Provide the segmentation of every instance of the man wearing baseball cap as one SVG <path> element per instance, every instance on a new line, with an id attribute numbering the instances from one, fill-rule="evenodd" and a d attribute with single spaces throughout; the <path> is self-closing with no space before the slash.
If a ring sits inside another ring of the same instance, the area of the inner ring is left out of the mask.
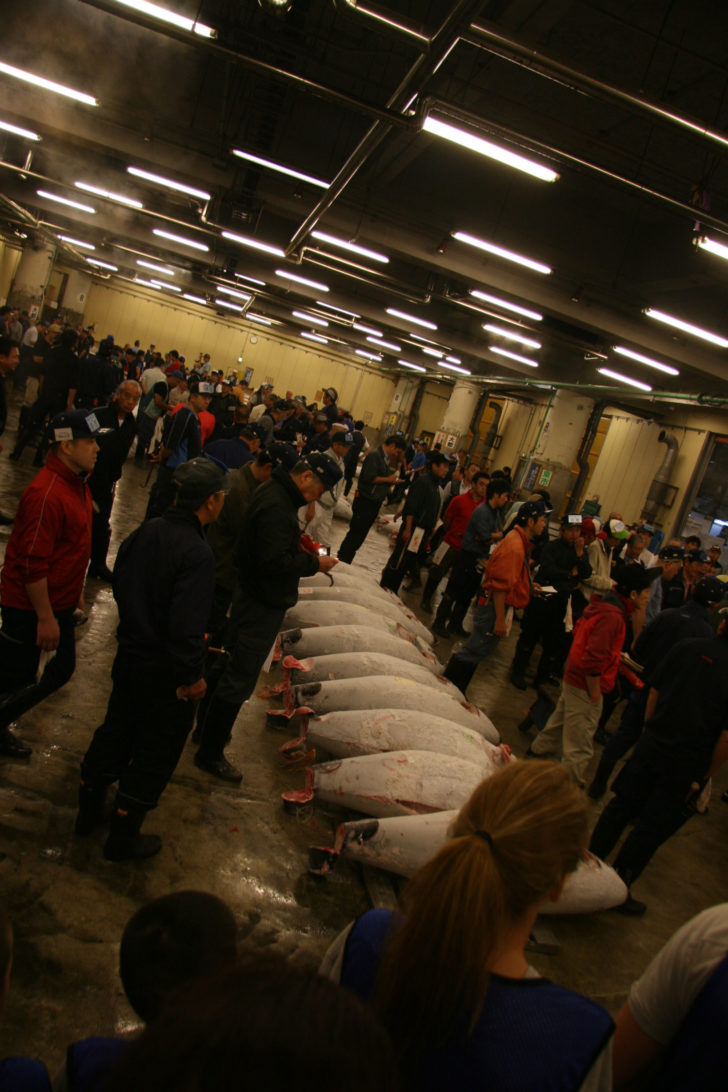
<path id="1" fill-rule="evenodd" d="M 162 431 L 161 445 L 158 454 L 151 460 L 159 463 L 156 480 L 151 490 L 145 520 L 162 514 L 174 498 L 174 487 L 172 481 L 174 470 L 183 463 L 197 457 L 201 453 L 202 441 L 201 416 L 207 409 L 214 390 L 211 384 L 204 382 L 197 382 L 190 385 L 189 401 L 178 405 L 166 415 Z M 211 425 L 214 429 L 214 418 Z"/>
<path id="2" fill-rule="evenodd" d="M 301 506 L 317 500 L 342 478 L 341 470 L 328 455 L 314 452 L 297 462 L 290 471 L 281 465 L 275 467 L 269 480 L 256 488 L 245 515 L 234 558 L 237 578 L 226 642 L 229 658 L 220 657 L 221 667 L 217 679 L 208 676 L 207 682 L 212 694 L 201 727 L 201 744 L 194 761 L 197 766 L 216 777 L 231 782 L 239 782 L 244 775 L 225 758 L 224 750 L 241 707 L 253 692 L 258 677 L 279 632 L 286 610 L 297 602 L 299 578 L 321 571 L 327 572 L 337 564 L 337 558 L 306 552 L 302 546 L 297 512 Z"/>
<path id="3" fill-rule="evenodd" d="M 584 598 L 588 603 L 594 593 L 602 594 L 612 589 L 612 563 L 615 550 L 623 545 L 629 537 L 629 532 L 621 519 L 610 517 L 604 525 L 601 532 L 587 544 L 586 551 L 588 561 L 591 567 L 591 576 L 581 581 L 580 588 Z"/>
<path id="4" fill-rule="evenodd" d="M 118 648 L 112 669 L 113 687 L 103 724 L 98 727 L 82 763 L 76 834 L 87 835 L 102 822 L 103 799 L 110 784 L 119 783 L 103 855 L 113 861 L 150 857 L 162 848 L 159 836 L 139 833 L 147 812 L 155 807 L 176 766 L 194 719 L 194 702 L 204 697 L 206 686 L 203 674 L 206 651 L 205 631 L 214 591 L 214 558 L 205 537 L 205 528 L 217 519 L 223 507 L 228 475 L 220 464 L 203 456 L 179 465 L 173 473 L 174 502 L 161 517 L 144 522 L 119 548 L 114 571 L 113 588 L 119 611 Z"/>
<path id="5" fill-rule="evenodd" d="M 96 416 L 86 409 L 61 412 L 52 419 L 49 430 L 50 448 L 46 463 L 22 495 L 6 552 L 0 583 L 2 626 L 0 633 L 0 753 L 17 757 L 28 757 L 32 750 L 16 738 L 7 726 L 20 715 L 67 682 L 75 669 L 74 609 L 83 606 L 83 586 L 90 555 L 92 503 L 87 481 L 94 467 L 98 451 L 97 437 L 101 432 Z M 35 682 L 42 653 L 55 653 L 45 667 L 39 682 Z"/>

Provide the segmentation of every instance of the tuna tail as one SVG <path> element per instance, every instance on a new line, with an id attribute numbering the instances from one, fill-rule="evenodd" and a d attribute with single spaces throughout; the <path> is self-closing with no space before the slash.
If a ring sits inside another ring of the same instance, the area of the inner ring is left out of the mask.
<path id="1" fill-rule="evenodd" d="M 279 641 L 282 649 L 285 646 L 287 648 L 296 644 L 302 639 L 303 632 L 301 628 L 297 627 L 283 631 L 278 635 L 277 644 Z"/>
<path id="2" fill-rule="evenodd" d="M 311 768 L 307 767 L 305 771 L 305 784 L 303 790 L 290 790 L 282 794 L 282 799 L 286 810 L 294 814 L 298 813 L 301 809 L 312 803 L 314 798 L 314 775 Z"/>
<path id="3" fill-rule="evenodd" d="M 316 875 L 324 876 L 333 870 L 338 860 L 347 837 L 346 824 L 340 824 L 336 831 L 333 847 L 310 847 L 309 852 L 309 872 Z"/>
<path id="4" fill-rule="evenodd" d="M 294 768 L 300 766 L 308 766 L 315 760 L 316 754 L 315 748 L 306 749 L 307 740 L 308 716 L 302 716 L 302 730 L 300 735 L 284 744 L 278 749 L 282 764 L 289 768 Z"/>
<path id="5" fill-rule="evenodd" d="M 283 660 L 282 664 L 283 668 L 289 672 L 293 670 L 300 670 L 304 672 L 308 672 L 312 670 L 314 663 L 314 659 L 310 657 L 300 660 L 291 655 L 287 655 Z"/>
<path id="6" fill-rule="evenodd" d="M 272 662 L 277 662 L 280 660 L 282 653 L 282 649 L 281 634 L 277 634 L 275 644 L 272 660 Z"/>

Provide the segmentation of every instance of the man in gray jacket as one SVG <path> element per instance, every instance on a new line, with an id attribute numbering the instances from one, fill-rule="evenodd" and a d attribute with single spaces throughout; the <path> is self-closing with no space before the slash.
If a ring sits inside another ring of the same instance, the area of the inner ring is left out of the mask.
<path id="1" fill-rule="evenodd" d="M 387 495 L 389 486 L 398 480 L 398 473 L 395 469 L 402 460 L 407 445 L 402 435 L 395 435 L 384 441 L 377 449 L 368 454 L 363 462 L 356 494 L 352 506 L 353 514 L 349 530 L 338 551 L 338 559 L 350 564 L 364 541 L 378 514 L 380 508 Z"/>

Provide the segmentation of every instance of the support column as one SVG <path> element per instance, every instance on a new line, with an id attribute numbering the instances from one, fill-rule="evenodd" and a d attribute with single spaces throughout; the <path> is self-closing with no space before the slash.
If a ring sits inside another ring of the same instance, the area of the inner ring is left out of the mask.
<path id="1" fill-rule="evenodd" d="M 53 268 L 56 251 L 54 246 L 46 244 L 29 245 L 24 248 L 8 298 L 9 307 L 30 311 L 34 306 L 40 315 L 48 282 Z"/>
<path id="2" fill-rule="evenodd" d="M 521 488 L 526 491 L 541 487 L 548 489 L 551 495 L 555 514 L 559 514 L 566 496 L 570 492 L 578 473 L 574 465 L 589 417 L 594 406 L 593 400 L 582 396 L 578 391 L 558 390 L 554 395 L 551 407 L 547 411 L 530 454 Z"/>
<path id="3" fill-rule="evenodd" d="M 435 441 L 444 453 L 451 455 L 464 448 L 464 442 L 471 427 L 482 391 L 478 385 L 464 381 L 457 381 L 454 386 L 439 430 L 436 434 Z"/>
<path id="4" fill-rule="evenodd" d="M 74 270 L 69 273 L 62 299 L 61 304 L 65 320 L 75 326 L 81 323 L 88 298 L 88 293 L 92 284 L 91 276 Z"/>
<path id="5" fill-rule="evenodd" d="M 388 436 L 402 429 L 405 422 L 410 416 L 418 387 L 418 381 L 405 376 L 400 376 L 397 381 L 388 410 L 382 423 L 383 433 Z"/>

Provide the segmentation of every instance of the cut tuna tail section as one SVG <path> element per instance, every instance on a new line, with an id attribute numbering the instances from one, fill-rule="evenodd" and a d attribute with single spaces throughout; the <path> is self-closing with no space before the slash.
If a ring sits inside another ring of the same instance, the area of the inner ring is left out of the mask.
<path id="1" fill-rule="evenodd" d="M 307 767 L 305 771 L 305 782 L 303 790 L 289 790 L 282 794 L 282 799 L 286 810 L 295 813 L 301 808 L 306 806 L 312 803 L 314 798 L 314 774 L 310 767 Z"/>

